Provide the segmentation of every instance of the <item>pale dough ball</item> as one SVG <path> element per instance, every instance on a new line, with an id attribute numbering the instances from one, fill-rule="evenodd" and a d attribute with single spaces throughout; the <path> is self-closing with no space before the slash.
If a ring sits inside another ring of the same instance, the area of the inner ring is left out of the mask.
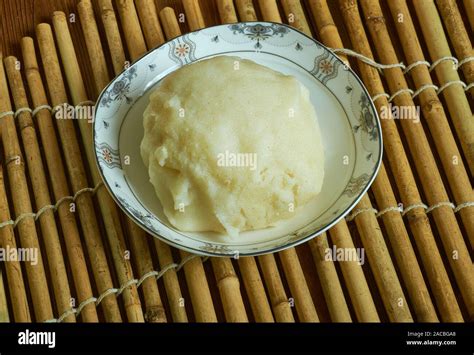
<path id="1" fill-rule="evenodd" d="M 144 136 L 141 146 L 141 154 L 158 197 L 171 224 L 181 231 L 207 231 L 226 232 L 231 236 L 237 236 L 240 231 L 258 229 L 274 225 L 277 221 L 292 217 L 299 207 L 313 199 L 321 190 L 324 174 L 324 153 L 317 118 L 306 88 L 292 76 L 287 76 L 251 61 L 235 57 L 219 56 L 182 67 L 165 78 L 150 96 L 150 102 L 144 113 Z"/>

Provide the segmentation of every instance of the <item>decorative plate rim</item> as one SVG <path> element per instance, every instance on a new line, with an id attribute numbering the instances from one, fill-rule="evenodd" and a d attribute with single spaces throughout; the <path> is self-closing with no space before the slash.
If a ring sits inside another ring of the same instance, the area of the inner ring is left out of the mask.
<path id="1" fill-rule="evenodd" d="M 96 119 L 99 106 L 102 99 L 105 94 L 116 81 L 121 76 L 132 68 L 136 67 L 142 61 L 153 53 L 168 45 L 177 39 L 209 29 L 227 28 L 231 25 L 235 25 L 244 24 L 249 25 L 256 24 L 281 26 L 299 34 L 320 47 L 347 70 L 357 82 L 365 95 L 369 99 L 368 103 L 374 115 L 375 124 L 378 135 L 378 156 L 375 162 L 373 171 L 370 177 L 356 198 L 341 212 L 328 223 L 305 236 L 295 240 L 288 241 L 287 243 L 263 250 L 241 252 L 236 250 L 229 252 L 218 252 L 194 248 L 174 241 L 153 231 L 132 213 L 120 202 L 105 175 L 99 163 L 95 138 L 97 119 L 93 121 L 92 137 L 93 141 L 94 157 L 97 168 L 104 184 L 113 199 L 123 212 L 143 229 L 151 235 L 168 244 L 179 249 L 204 256 L 222 257 L 243 256 L 255 256 L 274 253 L 293 247 L 300 245 L 318 236 L 327 231 L 342 220 L 359 202 L 368 190 L 377 176 L 382 164 L 383 156 L 383 139 L 381 123 L 376 107 L 366 87 L 363 82 L 351 67 L 347 66 L 330 48 L 295 28 L 285 24 L 268 21 L 247 21 L 230 24 L 225 24 L 210 26 L 175 37 L 154 48 L 140 56 L 136 61 L 113 78 L 101 92 L 97 99 L 94 111 L 94 116 Z M 180 65 L 177 69 L 183 66 L 191 64 L 200 59 Z M 203 241 L 201 243 L 211 243 Z"/>

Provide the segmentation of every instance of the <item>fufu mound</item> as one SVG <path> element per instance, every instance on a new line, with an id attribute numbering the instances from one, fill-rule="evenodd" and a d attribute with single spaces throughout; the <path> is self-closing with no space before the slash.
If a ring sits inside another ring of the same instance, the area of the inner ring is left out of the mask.
<path id="1" fill-rule="evenodd" d="M 280 220 L 292 217 L 300 207 L 314 198 L 321 190 L 324 174 L 324 152 L 316 114 L 309 98 L 309 91 L 293 76 L 287 76 L 251 61 L 236 57 L 219 56 L 182 67 L 165 78 L 150 96 L 150 102 L 144 113 L 144 137 L 141 144 L 141 154 L 165 214 L 173 226 L 182 231 L 208 231 L 223 232 L 234 237 L 241 231 L 259 229 L 271 226 Z"/>

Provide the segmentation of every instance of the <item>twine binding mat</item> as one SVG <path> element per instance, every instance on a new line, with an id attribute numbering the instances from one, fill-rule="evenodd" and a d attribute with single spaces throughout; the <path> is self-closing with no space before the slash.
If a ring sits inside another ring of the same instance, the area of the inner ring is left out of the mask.
<path id="1" fill-rule="evenodd" d="M 474 272 L 472 260 L 474 241 L 474 199 L 472 183 L 474 168 L 473 68 L 474 60 L 469 34 L 474 26 L 460 3 L 445 0 L 410 2 L 397 0 L 384 7 L 379 0 L 353 1 L 301 0 L 176 0 L 172 2 L 145 0 L 81 0 L 73 10 L 52 12 L 51 21 L 36 25 L 34 36 L 22 38 L 16 58 L 3 51 L 0 75 L 0 248 L 40 249 L 37 265 L 21 268 L 16 260 L 0 263 L 0 321 L 71 322 L 384 322 L 458 322 L 474 320 Z M 89 107 L 114 75 L 149 50 L 180 34 L 216 24 L 258 20 L 286 23 L 325 44 L 361 77 L 379 112 L 391 104 L 420 107 L 422 124 L 381 119 L 385 145 L 383 165 L 372 187 L 345 219 L 322 235 L 301 246 L 258 257 L 224 258 L 204 258 L 174 249 L 145 233 L 121 212 L 104 187 L 87 147 L 92 147 L 91 124 L 85 120 L 54 120 L 60 106 Z M 69 22 L 70 13 L 77 14 L 77 22 Z M 428 51 L 412 42 L 425 42 Z"/>

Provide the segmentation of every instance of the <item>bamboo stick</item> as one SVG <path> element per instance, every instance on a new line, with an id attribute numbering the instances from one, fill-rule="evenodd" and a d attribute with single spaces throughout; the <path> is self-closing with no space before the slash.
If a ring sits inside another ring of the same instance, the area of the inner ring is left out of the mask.
<path id="1" fill-rule="evenodd" d="M 82 77 L 70 34 L 65 13 L 60 11 L 55 11 L 52 17 L 55 35 L 58 45 L 59 53 L 62 60 L 67 82 L 70 88 L 71 97 L 74 104 L 78 104 L 87 101 L 87 97 L 84 86 L 82 81 Z M 95 167 L 94 154 L 92 148 L 92 131 L 90 122 L 88 123 L 86 117 L 79 117 L 78 122 L 81 133 L 83 137 L 85 148 L 86 158 L 90 165 L 94 162 Z M 91 169 L 91 173 L 94 183 L 101 181 L 97 169 Z M 85 133 L 91 133 L 86 135 Z"/>
<path id="2" fill-rule="evenodd" d="M 258 4 L 264 21 L 266 21 L 280 23 L 282 22 L 278 7 L 276 1 L 277 0 L 258 0 Z"/>
<path id="3" fill-rule="evenodd" d="M 144 275 L 149 272 L 153 271 L 153 264 L 146 239 L 146 233 L 127 217 L 122 215 L 125 219 L 125 223 L 128 233 L 129 240 L 137 267 L 139 275 Z M 144 296 L 146 309 L 145 318 L 148 322 L 165 322 L 166 318 L 158 289 L 158 285 L 154 279 L 148 278 L 142 284 L 142 289 Z M 104 53 L 100 44 L 100 37 L 96 33 L 89 35 L 88 40 L 93 43 L 90 48 L 95 48 L 94 52 L 89 51 L 89 56 L 94 56 L 102 59 L 91 63 L 94 80 L 100 91 L 108 84 L 109 78 L 106 70 Z M 91 7 L 85 6 L 84 0 L 78 5 L 86 8 L 83 9 L 84 15 L 88 18 L 83 23 L 83 29 L 85 33 L 90 24 L 95 24 L 95 18 Z M 112 42 L 110 46 L 115 45 Z M 102 75 L 105 71 L 106 75 Z M 120 50 L 120 47 L 115 50 Z"/>
<path id="4" fill-rule="evenodd" d="M 295 322 L 290 304 L 282 283 L 276 262 L 273 254 L 266 254 L 258 257 L 259 263 L 262 271 L 272 307 L 275 319 L 278 322 Z"/>
<path id="5" fill-rule="evenodd" d="M 3 272 L 0 266 L 0 323 L 6 323 L 10 322 L 10 320 L 8 308 L 8 303 L 6 295 L 5 286 L 3 275 Z"/>
<path id="6" fill-rule="evenodd" d="M 367 213 L 361 213 L 354 219 L 361 234 L 361 239 L 369 259 L 369 263 L 375 278 L 375 280 L 380 291 L 384 305 L 390 320 L 396 322 L 409 322 L 413 321 L 409 308 L 392 262 L 382 234 L 375 215 Z M 363 209 L 367 209 L 372 207 L 369 198 L 365 194 L 356 207 Z M 428 312 L 434 311 L 428 294 L 428 301 L 430 306 Z M 437 320 L 435 312 L 433 317 L 428 318 L 432 321 Z"/>
<path id="7" fill-rule="evenodd" d="M 16 260 L 11 260 L 5 264 L 6 275 L 14 321 L 19 322 L 31 322 L 29 307 L 26 291 L 21 268 L 20 261 Z M 0 220 L 2 223 L 11 219 L 5 187 L 3 172 L 3 161 L 0 165 Z M 4 249 L 16 249 L 17 247 L 12 225 L 8 225 L 0 229 L 0 247 Z M 4 88 L 2 88 L 0 92 L 5 92 Z M 4 82 L 0 82 L 2 86 Z M 0 78 L 2 75 L 0 72 Z"/>
<path id="8" fill-rule="evenodd" d="M 165 272 L 162 276 L 167 296 L 171 314 L 174 322 L 180 322 L 178 323 L 188 322 L 186 311 L 178 279 L 176 270 L 173 268 Z M 155 237 L 154 242 L 161 270 L 174 263 L 170 247 L 166 244 Z"/>
<path id="9" fill-rule="evenodd" d="M 167 39 L 170 40 L 181 35 L 181 30 L 177 21 L 175 13 L 173 9 L 169 7 L 165 7 L 160 11 L 159 16 Z"/>
<path id="10" fill-rule="evenodd" d="M 152 259 L 147 240 L 147 234 L 137 225 L 127 217 L 124 218 L 127 218 L 126 226 L 132 251 L 133 259 L 137 267 L 138 273 L 140 276 L 145 274 L 154 270 Z M 145 315 L 145 321 L 152 323 L 162 323 L 167 321 L 165 312 L 159 292 L 157 283 L 154 278 L 148 278 L 140 285 L 143 293 L 146 308 Z"/>
<path id="11" fill-rule="evenodd" d="M 97 196 L 107 235 L 119 281 L 121 285 L 134 278 L 130 262 L 125 257 L 126 247 L 117 207 L 108 192 L 105 188 L 100 188 L 97 192 Z M 67 81 L 73 102 L 76 106 L 82 102 L 88 101 L 72 41 L 69 31 L 65 14 L 57 11 L 53 15 L 53 23 Z M 84 146 L 92 177 L 95 185 L 102 181 L 98 172 L 92 148 L 92 127 L 90 122 L 83 118 L 79 120 L 79 126 Z M 123 290 L 123 297 L 128 320 L 131 322 L 143 322 L 144 320 L 136 285 L 134 284 Z"/>
<path id="12" fill-rule="evenodd" d="M 305 277 L 296 252 L 295 248 L 289 248 L 278 253 L 283 266 L 284 272 L 290 288 L 291 294 L 295 304 L 298 316 L 300 322 L 319 322 L 319 318 L 316 311 L 309 289 L 306 282 Z"/>
<path id="13" fill-rule="evenodd" d="M 125 63 L 125 56 L 123 48 L 122 43 L 120 32 L 118 27 L 114 9 L 111 0 L 99 0 L 99 5 L 101 13 L 102 22 L 104 26 L 106 37 L 109 44 L 109 50 L 111 55 L 113 67 L 115 73 L 120 73 L 124 69 Z"/>
<path id="14" fill-rule="evenodd" d="M 235 10 L 232 0 L 219 0 L 221 1 L 217 1 L 217 6 L 221 21 L 222 24 L 234 23 L 238 21 Z"/>
<path id="15" fill-rule="evenodd" d="M 446 252 L 468 309 L 471 316 L 474 311 L 474 278 L 473 265 L 455 218 L 453 210 L 449 207 L 440 207 L 432 211 Z M 401 124 L 414 158 L 416 167 L 424 188 L 429 204 L 434 205 L 442 201 L 448 201 L 448 197 L 422 127 L 406 120 L 402 120 Z M 378 3 L 373 1 L 363 1 L 362 5 L 364 12 L 368 19 L 368 26 L 375 43 L 379 56 L 383 62 L 394 63 L 397 59 L 390 38 L 383 22 L 377 19 L 382 18 L 382 13 Z M 395 92 L 407 87 L 403 74 L 399 68 L 395 68 L 385 71 L 390 90 Z M 395 103 L 400 106 L 413 107 L 414 105 L 410 95 L 402 94 L 395 97 Z M 397 162 L 401 156 L 396 156 Z M 362 42 L 359 37 L 358 43 Z"/>
<path id="16" fill-rule="evenodd" d="M 191 298 L 192 303 L 195 316 L 197 322 L 217 322 L 217 317 L 214 308 L 205 272 L 200 258 L 194 258 L 186 263 L 183 267 L 185 274 L 186 281 Z M 180 249 L 180 254 L 182 259 L 189 257 L 191 254 Z M 225 308 L 227 306 L 232 307 L 232 305 L 224 305 Z M 225 299 L 223 299 L 224 304 Z"/>
<path id="17" fill-rule="evenodd" d="M 383 219 L 387 229 L 387 233 L 398 264 L 404 280 L 418 320 L 424 322 L 437 321 L 436 312 L 430 299 L 429 293 L 425 283 L 407 232 L 400 213 L 394 212 L 383 214 Z M 343 44 L 328 8 L 326 1 L 316 0 L 311 0 L 310 6 L 323 42 L 330 47 L 338 48 L 342 48 Z M 380 171 L 372 186 L 380 210 L 392 207 L 396 205 L 396 200 L 394 195 L 383 164 L 383 162 Z M 447 293 L 442 290 L 441 295 L 437 298 L 449 300 L 445 304 L 457 311 L 457 315 L 460 315 L 459 310 L 452 291 Z M 441 262 L 440 258 L 435 259 L 436 253 L 434 257 L 428 256 L 428 260 L 424 257 L 425 265 L 431 265 L 431 259 Z M 435 242 L 430 231 L 428 231 L 431 236 L 431 241 L 436 250 Z M 444 297 L 445 294 L 453 296 L 451 298 Z M 435 277 L 433 282 L 436 283 L 437 277 Z M 442 289 L 444 285 L 437 285 Z M 343 58 L 348 66 L 347 59 Z"/>
<path id="18" fill-rule="evenodd" d="M 463 2 L 465 10 L 466 13 L 471 27 L 471 31 L 474 31 L 474 0 L 464 0 Z"/>
<path id="19" fill-rule="evenodd" d="M 393 320 L 402 321 L 408 321 L 412 318 L 406 313 L 406 309 L 397 310 L 394 306 L 400 299 L 404 300 L 404 296 L 399 283 L 385 244 L 382 239 L 379 243 L 373 241 L 369 236 L 372 228 L 378 229 L 378 223 L 369 217 L 369 219 L 363 219 L 361 224 L 358 226 L 362 233 L 363 237 L 364 245 L 369 251 L 370 255 L 377 255 L 371 265 L 377 280 L 385 306 L 389 310 L 389 314 Z M 300 27 L 307 35 L 312 36 L 299 0 L 294 1 L 290 0 L 284 6 L 285 14 L 289 19 L 293 15 L 298 14 L 298 23 Z M 364 197 L 366 203 L 371 204 L 367 197 Z M 294 14 L 289 12 L 293 10 Z"/>
<path id="20" fill-rule="evenodd" d="M 51 276 L 56 305 L 60 315 L 71 308 L 71 292 L 69 286 L 65 263 L 63 257 L 57 226 L 55 221 L 55 217 L 52 210 L 46 210 L 39 218 L 43 240 L 45 244 L 46 254 L 49 265 L 55 266 L 51 269 Z M 27 162 L 29 174 L 32 177 L 31 182 L 37 210 L 51 204 L 46 175 L 36 134 L 31 115 L 29 112 L 23 111 L 17 118 Z M 29 103 L 27 99 L 20 70 L 17 69 L 17 59 L 11 56 L 4 59 L 4 63 L 16 110 L 25 107 L 29 107 Z M 75 318 L 72 314 L 64 319 L 65 322 L 75 322 Z"/>
<path id="21" fill-rule="evenodd" d="M 186 16 L 187 21 L 191 30 L 194 31 L 205 27 L 205 22 L 199 4 L 199 0 L 183 0 L 183 4 Z"/>
<path id="22" fill-rule="evenodd" d="M 135 40 L 133 41 L 127 42 L 127 47 L 130 54 L 131 60 L 134 61 L 138 59 L 142 53 L 147 51 L 147 46 L 143 37 L 141 34 L 143 27 L 143 32 L 156 32 L 156 24 L 152 22 L 144 22 L 141 28 L 139 23 L 135 21 L 126 21 L 122 15 L 121 17 L 121 21 L 124 32 L 134 33 Z M 153 42 L 157 45 L 164 42 L 164 38 L 156 38 Z M 153 47 L 148 44 L 148 48 L 150 51 Z M 129 7 L 133 6 L 133 1 L 128 5 Z M 154 6 L 153 2 L 147 6 L 153 5 Z M 156 19 L 157 24 L 159 19 Z M 97 40 L 101 40 L 98 37 Z M 141 5 L 144 6 L 144 3 Z M 113 43 L 110 44 L 113 45 Z"/>
<path id="23" fill-rule="evenodd" d="M 62 229 L 68 257 L 73 277 L 75 287 L 79 303 L 91 298 L 93 296 L 89 276 L 80 238 L 79 232 L 74 214 L 70 209 L 70 205 L 66 203 L 61 203 L 58 208 L 58 214 Z M 67 196 L 71 196 L 66 177 L 65 170 L 55 130 L 53 124 L 51 114 L 49 110 L 41 110 L 36 115 L 36 121 L 39 129 L 53 192 L 55 200 L 58 201 Z M 24 60 L 25 71 L 33 103 L 35 107 L 43 106 L 48 104 L 44 87 L 40 75 L 34 46 L 32 38 L 26 37 L 21 40 L 22 53 Z M 88 304 L 82 310 L 80 315 L 83 321 L 88 322 L 98 322 L 97 312 L 94 304 Z"/>
<path id="24" fill-rule="evenodd" d="M 351 322 L 352 320 L 349 311 L 335 267 L 334 262 L 326 259 L 326 250 L 328 250 L 329 246 L 326 234 L 325 232 L 309 241 L 308 243 L 311 249 L 313 257 L 321 284 L 323 292 L 330 315 L 332 322 Z"/>
<path id="25" fill-rule="evenodd" d="M 257 21 L 257 16 L 253 5 L 253 1 L 251 0 L 236 0 L 236 4 L 237 10 L 240 20 L 241 21 Z"/>
<path id="26" fill-rule="evenodd" d="M 438 9 L 442 17 L 455 52 L 459 60 L 474 56 L 474 51 L 468 33 L 465 28 L 460 12 L 455 1 L 451 0 L 437 0 Z M 467 82 L 468 83 L 474 83 L 474 61 L 469 61 L 462 65 L 462 69 Z M 474 95 L 474 88 L 470 88 L 471 95 Z"/>
<path id="27" fill-rule="evenodd" d="M 351 261 L 347 260 L 340 263 L 346 286 L 348 289 L 357 319 L 361 322 L 379 322 L 380 320 L 369 288 L 361 266 L 354 260 Z M 355 249 L 349 230 L 345 222 L 340 222 L 329 230 L 329 233 L 334 246 L 347 250 L 351 250 Z"/>
<path id="28" fill-rule="evenodd" d="M 141 31 L 135 31 L 136 28 L 140 28 L 140 24 L 133 0 L 117 0 L 116 2 L 122 25 L 125 39 L 131 58 L 137 58 L 141 56 L 146 52 L 145 41 L 143 35 Z"/>
<path id="29" fill-rule="evenodd" d="M 309 7 L 315 21 L 317 27 L 317 31 L 324 44 L 332 48 L 342 48 L 343 46 L 341 38 L 339 34 L 338 29 L 335 24 L 326 0 L 309 0 Z M 347 56 L 342 53 L 337 56 L 342 60 L 349 66 L 349 62 Z"/>
<path id="30" fill-rule="evenodd" d="M 311 37 L 312 37 L 311 30 L 305 17 L 304 11 L 301 5 L 300 0 L 282 0 L 281 2 L 285 13 L 288 24 L 294 27 L 300 31 Z"/>
<path id="31" fill-rule="evenodd" d="M 83 194 L 77 197 L 76 202 L 88 252 L 91 261 L 95 281 L 98 290 L 101 294 L 113 286 L 97 221 L 94 211 L 94 204 L 89 194 Z M 67 98 L 52 33 L 51 27 L 44 23 L 37 26 L 37 35 L 48 88 L 53 106 L 61 105 L 67 102 Z M 73 191 L 78 191 L 87 187 L 88 185 L 80 150 L 76 137 L 75 129 L 72 120 L 56 120 L 71 184 Z M 101 305 L 107 322 L 120 322 L 121 318 L 116 298 L 113 294 L 103 298 Z"/>
<path id="32" fill-rule="evenodd" d="M 270 306 L 270 305 L 266 296 L 262 280 L 254 257 L 240 257 L 238 260 L 239 268 L 241 272 L 244 285 L 247 293 L 254 318 L 256 323 L 265 322 L 274 322 L 274 320 Z"/>
<path id="33" fill-rule="evenodd" d="M 19 231 L 21 247 L 36 250 L 38 257 L 38 261 L 36 265 L 31 262 L 26 261 L 26 270 L 28 279 L 28 283 L 31 294 L 36 321 L 40 322 L 53 318 L 52 306 L 45 272 L 37 234 L 34 219 L 28 216 L 17 225 Z M 14 117 L 11 115 L 3 118 L 0 122 L 0 127 L 4 150 L 5 160 L 14 159 L 7 162 L 7 169 L 14 209 L 16 218 L 21 215 L 27 213 L 32 213 L 32 208 L 29 195 L 27 181 L 25 173 L 24 160 L 17 137 Z M 11 105 L 5 74 L 3 60 L 4 59 L 0 58 L 0 112 L 11 111 Z"/>
<path id="34" fill-rule="evenodd" d="M 445 89 L 442 93 L 445 97 L 449 112 L 465 155 L 466 161 L 470 169 L 471 175 L 474 175 L 474 120 L 466 94 L 460 85 L 451 85 Z M 450 48 L 444 32 L 442 24 L 437 10 L 433 0 L 426 1 L 414 1 L 413 5 L 418 16 L 417 17 L 422 30 L 423 36 L 431 58 L 433 62 L 443 57 L 452 56 Z M 436 66 L 435 70 L 438 80 L 441 85 L 451 81 L 459 81 L 460 78 L 456 69 L 451 61 L 445 61 Z"/>
<path id="35" fill-rule="evenodd" d="M 89 54 L 88 58 L 93 68 L 100 68 L 101 70 L 94 73 L 94 75 L 99 77 L 95 80 L 96 86 L 95 96 L 99 94 L 103 88 L 97 84 L 101 82 L 107 82 L 109 77 L 106 62 L 104 57 L 99 55 L 93 55 L 96 53 L 103 53 L 102 43 L 94 39 L 99 37 L 99 34 L 97 24 L 94 19 L 94 15 L 91 0 L 81 0 L 77 6 L 85 41 L 86 46 Z"/>
<path id="36" fill-rule="evenodd" d="M 157 10 L 155 4 L 153 0 L 136 0 L 135 5 L 137 9 L 147 46 L 149 50 L 156 47 L 164 42 L 164 35 L 158 20 Z"/>
<path id="37" fill-rule="evenodd" d="M 236 274 L 230 258 L 211 258 L 212 263 L 217 285 L 221 296 L 225 316 L 227 322 L 248 322 L 248 318 L 241 294 L 234 291 L 240 289 L 240 281 Z"/>

